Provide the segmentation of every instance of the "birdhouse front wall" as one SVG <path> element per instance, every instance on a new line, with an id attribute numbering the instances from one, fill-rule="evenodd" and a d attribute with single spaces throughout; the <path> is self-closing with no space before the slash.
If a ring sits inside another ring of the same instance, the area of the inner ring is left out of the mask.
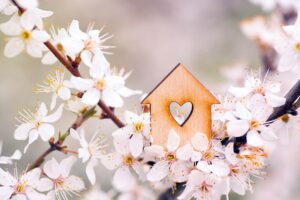
<path id="1" fill-rule="evenodd" d="M 219 103 L 217 99 L 182 65 L 180 64 L 175 67 L 151 93 L 141 103 L 150 105 L 151 119 L 151 133 L 154 139 L 154 143 L 165 146 L 167 141 L 168 135 L 170 130 L 173 129 L 181 136 L 181 145 L 185 144 L 196 132 L 201 132 L 207 135 L 209 140 L 211 137 L 211 105 L 214 104 Z M 182 126 L 176 122 L 170 111 L 170 105 L 173 101 L 181 105 L 187 102 L 192 103 L 193 108 L 190 116 Z"/>
<path id="2" fill-rule="evenodd" d="M 180 135 L 181 139 L 181 145 L 185 144 L 196 132 L 201 132 L 207 135 L 208 138 L 211 138 L 211 116 L 210 105 L 204 102 L 196 102 L 196 100 L 190 98 L 188 99 L 182 99 L 178 100 L 173 98 L 166 98 L 163 102 L 161 101 L 157 102 L 153 102 L 150 107 L 151 117 L 151 133 L 155 142 L 153 143 L 165 146 L 168 136 L 170 130 L 173 129 Z M 169 105 L 175 101 L 181 105 L 186 102 L 192 102 L 193 108 L 191 115 L 183 126 L 180 126 L 174 119 L 170 112 Z"/>

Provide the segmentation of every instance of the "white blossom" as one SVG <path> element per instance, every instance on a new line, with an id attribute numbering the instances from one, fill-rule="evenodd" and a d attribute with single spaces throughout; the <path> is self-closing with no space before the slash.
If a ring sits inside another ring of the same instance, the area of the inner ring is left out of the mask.
<path id="1" fill-rule="evenodd" d="M 294 25 L 290 25 L 282 27 L 285 34 L 282 34 L 277 37 L 277 41 L 274 46 L 277 51 L 279 55 L 279 57 L 278 70 L 281 72 L 294 70 L 293 69 L 299 70 L 300 68 L 300 63 L 299 65 L 300 57 L 300 35 L 299 37 L 300 31 L 300 19 L 299 15 Z"/>
<path id="2" fill-rule="evenodd" d="M 51 74 L 48 75 L 45 81 L 43 81 L 43 85 L 41 84 L 39 84 L 37 89 L 34 91 L 41 93 L 53 93 L 51 102 L 50 107 L 50 109 L 52 109 L 56 106 L 56 102 L 58 97 L 63 100 L 66 101 L 70 99 L 71 97 L 71 91 L 69 88 L 71 85 L 68 81 L 64 80 L 64 78 L 65 74 L 63 69 L 59 68 L 58 67 L 55 71 L 55 73 Z"/>
<path id="3" fill-rule="evenodd" d="M 32 30 L 35 26 L 39 29 L 43 29 L 43 18 L 45 18 L 50 17 L 53 13 L 54 12 L 43 10 L 38 8 L 39 5 L 38 0 L 17 0 L 21 7 L 25 8 L 25 11 L 21 14 L 20 18 L 20 22 L 22 26 L 28 28 L 26 29 Z"/>
<path id="4" fill-rule="evenodd" d="M 161 146 L 157 145 L 153 145 L 145 148 L 145 151 L 150 154 L 154 154 L 158 158 L 158 162 L 151 168 L 147 175 L 147 179 L 152 182 L 160 181 L 167 177 L 172 179 L 176 182 L 185 182 L 190 171 L 190 166 L 186 163 L 186 159 L 190 156 L 188 151 L 179 151 L 180 141 L 180 137 L 174 130 L 170 130 L 166 146 L 167 148 L 165 149 Z"/>
<path id="5" fill-rule="evenodd" d="M 115 137 L 113 143 L 114 141 L 114 145 L 116 152 L 111 153 L 104 155 L 102 159 L 102 163 L 106 168 L 110 170 L 115 170 L 116 168 L 116 171 L 113 177 L 112 182 L 115 188 L 119 190 L 125 190 L 129 188 L 134 184 L 135 180 L 132 173 L 131 174 L 132 169 L 135 173 L 137 173 L 140 179 L 143 180 L 145 179 L 145 175 L 143 170 L 143 166 L 139 159 L 135 157 L 130 153 L 129 146 L 129 139 L 127 135 L 119 135 L 119 137 Z"/>
<path id="6" fill-rule="evenodd" d="M 38 188 L 39 188 L 43 189 L 43 185 L 40 185 L 40 183 L 41 169 L 37 168 L 34 169 L 28 172 L 23 174 L 19 177 L 17 175 L 13 176 L 8 172 L 3 170 L 0 167 L 0 199 L 3 200 L 10 200 L 8 199 L 17 200 L 48 200 L 47 196 L 39 192 Z"/>
<path id="7" fill-rule="evenodd" d="M 98 160 L 100 160 L 103 156 L 105 152 L 104 150 L 106 146 L 105 140 L 104 140 L 103 136 L 101 137 L 98 132 L 97 133 L 96 131 L 88 143 L 85 137 L 85 133 L 83 129 L 81 130 L 80 134 L 76 131 L 74 129 L 70 129 L 70 134 L 72 137 L 80 142 L 81 148 L 78 149 L 78 157 L 81 158 L 83 163 L 87 162 L 86 171 L 87 176 L 89 180 L 92 184 L 95 184 L 96 180 L 96 176 L 95 174 L 94 167 L 99 164 Z"/>
<path id="8" fill-rule="evenodd" d="M 132 112 L 126 110 L 125 115 L 125 120 L 127 125 L 124 127 L 114 132 L 113 135 L 114 137 L 118 137 L 118 135 L 128 135 L 129 137 L 129 146 L 131 154 L 136 157 L 140 155 L 143 151 L 144 143 L 150 140 L 150 114 L 148 113 L 144 113 L 140 115 L 138 115 Z"/>
<path id="9" fill-rule="evenodd" d="M 229 135 L 237 137 L 241 136 L 247 133 L 247 143 L 254 146 L 264 146 L 264 140 L 269 141 L 273 141 L 278 138 L 274 133 L 271 128 L 267 126 L 266 121 L 267 117 L 269 116 L 269 112 L 266 112 L 265 109 L 266 106 L 263 104 L 256 104 L 250 110 L 241 103 L 237 103 L 236 108 L 235 114 L 238 119 L 232 120 L 227 123 L 227 130 Z"/>
<path id="10" fill-rule="evenodd" d="M 210 174 L 204 173 L 198 170 L 193 170 L 190 174 L 184 191 L 178 198 L 178 199 L 183 200 L 188 200 L 194 198 L 197 200 L 213 200 L 220 199 L 220 196 L 223 194 L 219 192 L 221 191 L 219 190 L 224 190 L 223 187 L 222 183 L 218 177 L 212 174 Z"/>
<path id="11" fill-rule="evenodd" d="M 74 88 L 80 91 L 84 92 L 82 99 L 83 103 L 90 105 L 96 105 L 100 99 L 104 101 L 108 106 L 115 107 L 123 107 L 123 101 L 122 96 L 125 97 L 140 93 L 140 91 L 135 91 L 128 89 L 125 85 L 125 81 L 129 75 L 122 76 L 121 74 L 115 74 L 110 71 L 106 71 L 100 68 L 94 70 L 90 70 L 90 74 L 93 79 L 85 79 L 80 77 L 76 77 L 72 76 L 71 78 L 71 82 Z"/>
<path id="12" fill-rule="evenodd" d="M 19 120 L 21 123 L 17 128 L 15 131 L 14 135 L 16 140 L 25 140 L 29 138 L 28 144 L 26 146 L 24 152 L 26 152 L 29 145 L 33 143 L 40 136 L 43 141 L 47 141 L 52 137 L 53 137 L 55 133 L 55 129 L 53 125 L 51 123 L 58 121 L 62 114 L 63 108 L 63 104 L 59 106 L 59 108 L 53 113 L 49 115 L 45 103 L 41 103 L 38 108 L 36 112 L 33 112 L 29 110 L 24 110 L 24 112 L 20 114 Z"/>
<path id="13" fill-rule="evenodd" d="M 84 63 L 87 65 L 90 65 L 92 60 L 93 56 L 97 55 L 102 56 L 103 52 L 104 49 L 111 48 L 108 46 L 103 45 L 103 43 L 111 37 L 107 34 L 100 36 L 102 29 L 100 30 L 95 30 L 94 31 L 93 26 L 89 26 L 89 27 L 86 33 L 80 30 L 79 23 L 77 20 L 73 20 L 70 25 L 69 30 L 68 28 L 69 37 L 63 39 L 62 43 L 65 49 L 67 55 L 74 59 L 79 55 Z"/>
<path id="14" fill-rule="evenodd" d="M 261 96 L 264 97 L 267 104 L 273 107 L 277 107 L 282 105 L 285 103 L 286 99 L 277 95 L 276 94 L 280 92 L 280 83 L 277 83 L 266 79 L 266 76 L 263 80 L 259 77 L 252 76 L 248 76 L 245 82 L 244 87 L 231 87 L 229 88 L 229 92 L 233 94 L 235 96 L 240 98 L 245 97 L 249 97 L 252 102 L 251 97 L 258 98 L 257 96 Z"/>
<path id="15" fill-rule="evenodd" d="M 45 31 L 37 29 L 32 29 L 32 27 L 29 27 L 21 25 L 19 16 L 14 16 L 7 22 L 0 25 L 0 29 L 2 32 L 10 37 L 7 42 L 4 49 L 4 55 L 7 57 L 14 57 L 18 55 L 24 50 L 26 49 L 26 52 L 33 57 L 42 57 L 43 50 L 45 49 L 43 42 L 45 42 L 50 39 L 50 37 Z"/>
<path id="16" fill-rule="evenodd" d="M 70 174 L 71 169 L 73 165 L 76 161 L 76 158 L 72 156 L 68 157 L 69 158 L 63 159 L 59 164 L 55 158 L 53 158 L 46 162 L 43 168 L 44 173 L 49 177 L 44 179 L 43 180 L 43 184 L 48 186 L 50 188 L 54 188 L 54 191 L 49 193 L 50 200 L 51 199 L 55 200 L 56 198 L 60 200 L 65 200 L 72 199 L 71 197 L 73 194 L 78 195 L 80 191 L 81 191 L 85 188 L 84 183 L 79 177 Z"/>
<path id="17" fill-rule="evenodd" d="M 52 26 L 50 30 L 51 36 L 51 40 L 50 38 L 51 43 L 55 48 L 56 46 L 56 50 L 63 55 L 65 55 L 65 52 L 64 47 L 62 43 L 63 39 L 67 38 L 68 37 L 68 33 L 66 29 L 63 28 L 59 29 L 56 31 L 54 27 Z M 46 53 L 45 53 L 42 59 L 42 63 L 48 65 L 55 64 L 53 63 L 57 62 L 57 59 L 53 53 L 50 50 Z"/>

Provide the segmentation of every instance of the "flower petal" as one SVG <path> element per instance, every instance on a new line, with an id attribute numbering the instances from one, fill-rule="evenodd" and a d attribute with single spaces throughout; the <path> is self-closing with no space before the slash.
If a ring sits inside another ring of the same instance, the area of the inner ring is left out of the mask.
<path id="1" fill-rule="evenodd" d="M 55 122 L 59 120 L 61 116 L 63 111 L 63 106 L 65 105 L 61 104 L 55 112 L 47 116 L 46 115 L 43 119 L 43 122 L 50 123 L 51 123 Z"/>
<path id="2" fill-rule="evenodd" d="M 174 151 L 179 147 L 180 143 L 180 136 L 174 131 L 176 130 L 171 129 L 173 130 L 170 130 L 168 137 L 167 143 L 167 147 L 168 151 Z"/>
<path id="3" fill-rule="evenodd" d="M 115 173 L 112 182 L 115 188 L 119 190 L 120 191 L 128 191 L 132 186 L 135 182 L 135 180 L 130 171 L 128 167 L 122 166 L 124 167 L 120 167 Z"/>
<path id="4" fill-rule="evenodd" d="M 264 143 L 261 137 L 257 131 L 249 131 L 247 134 L 247 143 L 252 146 L 258 147 L 262 147 Z"/>
<path id="5" fill-rule="evenodd" d="M 60 169 L 59 171 L 60 167 L 59 164 L 56 160 L 55 158 L 50 159 L 52 160 L 47 161 L 44 165 L 43 170 L 44 172 L 49 178 L 54 179 L 58 178 L 60 175 Z"/>
<path id="6" fill-rule="evenodd" d="M 72 156 L 71 156 L 67 158 L 62 160 L 60 163 L 60 171 L 62 176 L 65 177 L 69 176 L 70 171 L 72 167 L 77 160 L 76 157 Z"/>
<path id="7" fill-rule="evenodd" d="M 96 159 L 91 159 L 88 163 L 86 167 L 86 171 L 85 169 L 88 178 L 91 183 L 91 184 L 95 184 L 96 180 L 96 176 L 95 174 L 94 167 L 97 166 L 98 162 Z"/>
<path id="8" fill-rule="evenodd" d="M 93 87 L 94 83 L 92 80 L 88 79 L 84 79 L 80 77 L 76 77 L 72 76 L 70 81 L 71 81 L 72 84 L 74 88 L 80 91 L 85 91 Z"/>
<path id="9" fill-rule="evenodd" d="M 10 58 L 14 57 L 18 55 L 25 49 L 25 45 L 23 41 L 21 39 L 17 38 L 11 38 L 7 43 L 5 46 L 4 51 L 4 55 L 9 58 Z"/>
<path id="10" fill-rule="evenodd" d="M 176 157 L 180 160 L 186 161 L 190 159 L 193 152 L 193 149 L 190 143 L 187 143 L 187 144 L 177 149 L 176 153 Z"/>
<path id="11" fill-rule="evenodd" d="M 160 161 L 154 165 L 150 170 L 147 175 L 147 179 L 151 182 L 155 182 L 159 181 L 163 179 L 167 176 L 169 172 L 169 168 L 170 166 L 168 162 L 166 161 Z"/>
<path id="12" fill-rule="evenodd" d="M 28 137 L 28 133 L 29 135 L 30 130 L 34 128 L 33 124 L 29 123 L 24 123 L 26 124 L 20 124 L 22 125 L 18 126 L 14 133 L 14 138 L 17 140 L 26 140 Z"/>
<path id="13" fill-rule="evenodd" d="M 44 123 L 40 125 L 38 129 L 39 134 L 43 141 L 47 141 L 52 137 L 53 137 L 55 133 L 55 128 L 50 124 Z"/>
<path id="14" fill-rule="evenodd" d="M 58 95 L 61 99 L 65 101 L 69 99 L 70 99 L 71 95 L 71 92 L 69 88 L 65 87 L 61 87 L 58 91 Z"/>
<path id="15" fill-rule="evenodd" d="M 232 120 L 227 123 L 227 131 L 229 135 L 230 136 L 239 137 L 243 135 L 247 132 L 249 128 L 249 124 L 247 120 Z"/>
<path id="16" fill-rule="evenodd" d="M 138 157 L 142 152 L 143 148 L 143 138 L 142 134 L 133 134 L 129 141 L 129 148 L 131 153 L 134 157 Z"/>
<path id="17" fill-rule="evenodd" d="M 88 105 L 95 105 L 99 102 L 100 98 L 101 95 L 99 90 L 95 88 L 92 88 L 88 90 L 83 94 L 82 98 L 82 102 Z"/>
<path id="18" fill-rule="evenodd" d="M 204 134 L 199 132 L 195 134 L 191 139 L 191 143 L 194 148 L 195 149 L 199 151 L 206 151 L 209 147 L 209 142 L 207 136 Z"/>

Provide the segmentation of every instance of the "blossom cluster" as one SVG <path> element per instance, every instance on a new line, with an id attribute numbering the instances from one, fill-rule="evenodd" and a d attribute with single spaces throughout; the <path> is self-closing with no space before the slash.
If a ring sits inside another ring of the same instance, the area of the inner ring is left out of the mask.
<path id="1" fill-rule="evenodd" d="M 278 58 L 275 71 L 280 72 L 277 79 L 267 74 L 249 73 L 242 85 L 232 86 L 223 94 L 217 95 L 220 103 L 212 107 L 212 135 L 211 139 L 203 132 L 195 132 L 190 140 L 184 143 L 179 134 L 174 130 L 166 130 L 168 137 L 165 145 L 157 145 L 150 133 L 150 122 L 151 114 L 145 109 L 139 113 L 125 110 L 123 117 L 124 123 L 118 121 L 113 110 L 124 106 L 124 98 L 143 93 L 139 90 L 129 89 L 125 83 L 130 74 L 121 69 L 113 68 L 106 57 L 110 46 L 104 44 L 111 36 L 91 26 L 85 31 L 81 31 L 78 20 L 71 21 L 68 27 L 58 29 L 52 27 L 49 35 L 43 27 L 43 19 L 49 17 L 54 13 L 40 9 L 37 0 L 1 0 L 0 5 L 0 12 L 11 18 L 0 25 L 0 30 L 9 37 L 4 49 L 4 55 L 9 58 L 14 57 L 25 51 L 32 57 L 39 58 L 44 65 L 52 65 L 59 61 L 72 73 L 71 77 L 67 80 L 64 68 L 56 68 L 36 89 L 36 93 L 46 93 L 52 96 L 48 107 L 46 102 L 39 103 L 36 110 L 24 109 L 17 119 L 19 123 L 14 133 L 15 140 L 28 140 L 23 153 L 39 139 L 51 145 L 44 155 L 49 155 L 53 151 L 59 151 L 70 155 L 58 162 L 56 158 L 39 159 L 20 174 L 15 169 L 14 174 L 0 167 L 0 199 L 7 200 L 64 200 L 73 199 L 76 194 L 87 200 L 91 199 L 148 200 L 156 199 L 158 191 L 162 192 L 170 188 L 176 189 L 177 184 L 185 185 L 177 199 L 189 200 L 193 198 L 201 200 L 217 200 L 224 196 L 228 198 L 230 191 L 244 196 L 247 191 L 253 192 L 254 177 L 264 177 L 267 158 L 279 140 L 286 139 L 299 127 L 299 116 L 287 113 L 276 119 L 269 120 L 274 108 L 284 105 L 287 99 L 283 96 L 282 83 L 278 81 L 283 73 L 299 74 L 295 80 L 299 79 L 300 65 L 300 17 L 291 25 L 282 25 L 278 18 L 266 19 L 259 17 L 245 21 L 240 25 L 246 36 L 256 41 L 260 47 L 274 49 Z M 93 134 L 87 133 L 81 125 L 91 117 L 102 119 L 111 118 L 120 127 L 112 133 L 112 148 L 109 147 L 108 135 L 96 129 Z M 114 173 L 111 181 L 113 188 L 110 192 L 103 192 L 98 185 L 96 167 L 101 165 Z M 250 0 L 268 10 L 278 7 L 298 10 L 295 1 L 279 0 L 258 1 Z M 62 120 L 66 110 L 77 116 L 75 123 L 66 131 L 57 130 L 55 123 Z M 0 165 L 8 165 L 21 158 L 21 151 L 16 150 L 12 156 L 0 156 Z M 84 164 L 87 184 L 82 177 L 70 175 L 73 164 Z M 63 143 L 67 137 L 78 144 L 77 149 L 71 149 Z M 82 77 L 78 70 L 81 65 L 88 70 L 88 77 Z M 178 110 L 176 118 L 184 118 Z M 86 191 L 87 185 L 92 185 L 93 189 Z"/>

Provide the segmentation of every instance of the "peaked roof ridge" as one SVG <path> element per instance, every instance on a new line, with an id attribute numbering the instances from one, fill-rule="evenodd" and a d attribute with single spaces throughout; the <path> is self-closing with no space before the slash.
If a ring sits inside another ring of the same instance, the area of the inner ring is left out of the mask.
<path id="1" fill-rule="evenodd" d="M 183 69 L 187 71 L 191 76 L 193 78 L 199 83 L 200 87 L 203 87 L 206 91 L 207 92 L 214 97 L 216 97 L 199 81 L 183 64 L 179 63 L 162 79 L 157 85 L 156 85 L 154 89 L 151 90 L 148 94 L 141 102 L 142 103 L 150 96 L 151 96 L 152 92 L 153 94 L 155 90 L 161 86 L 163 82 L 165 82 L 166 78 L 167 80 L 171 74 L 179 68 L 177 67 L 183 67 Z"/>

